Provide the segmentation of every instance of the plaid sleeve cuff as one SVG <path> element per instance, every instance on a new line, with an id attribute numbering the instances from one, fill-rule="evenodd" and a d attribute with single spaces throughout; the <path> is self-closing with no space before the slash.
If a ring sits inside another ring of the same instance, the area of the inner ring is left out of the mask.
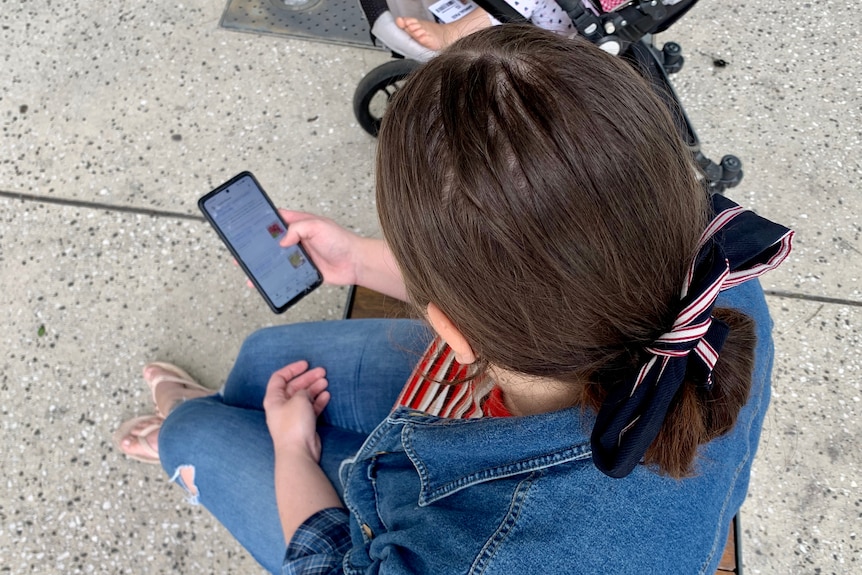
<path id="1" fill-rule="evenodd" d="M 341 573 L 343 557 L 351 547 L 349 528 L 349 514 L 345 508 L 328 508 L 315 513 L 297 529 L 288 546 L 282 570 L 283 575 L 330 575 Z"/>

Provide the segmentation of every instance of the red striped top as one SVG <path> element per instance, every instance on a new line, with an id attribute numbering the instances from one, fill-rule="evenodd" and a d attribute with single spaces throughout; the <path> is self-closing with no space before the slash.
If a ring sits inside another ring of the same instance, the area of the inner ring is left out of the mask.
<path id="1" fill-rule="evenodd" d="M 411 375 L 396 402 L 396 406 L 403 406 L 439 417 L 459 419 L 512 416 L 503 403 L 502 392 L 489 378 L 482 376 L 460 383 L 451 383 L 465 378 L 468 374 L 468 367 L 457 362 L 451 348 L 438 338 L 432 342 Z"/>

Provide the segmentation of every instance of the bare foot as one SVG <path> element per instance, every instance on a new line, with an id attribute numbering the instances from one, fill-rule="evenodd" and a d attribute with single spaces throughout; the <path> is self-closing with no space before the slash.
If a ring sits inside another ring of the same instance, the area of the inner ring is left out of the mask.
<path id="1" fill-rule="evenodd" d="M 211 395 L 215 392 L 202 386 L 192 379 L 190 375 L 183 370 L 171 364 L 158 362 L 151 362 L 144 367 L 143 376 L 151 390 L 157 414 L 166 417 L 175 406 L 186 400 Z"/>
<path id="2" fill-rule="evenodd" d="M 135 460 L 154 464 L 159 462 L 158 447 L 158 435 L 163 419 L 156 415 L 135 417 L 123 423 L 114 435 L 114 443 L 116 448 L 130 458 Z"/>
<path id="3" fill-rule="evenodd" d="M 465 16 L 452 22 L 443 24 L 427 20 L 421 20 L 410 17 L 406 18 L 400 17 L 396 18 L 396 25 L 405 31 L 422 46 L 435 51 L 439 51 L 447 47 L 459 39 L 481 29 L 491 26 L 491 21 L 487 12 L 480 8 L 476 8 Z"/>
<path id="4" fill-rule="evenodd" d="M 450 39 L 447 30 L 448 24 L 440 24 L 426 20 L 419 20 L 415 18 L 408 18 L 398 17 L 395 24 L 406 32 L 421 45 L 431 50 L 438 51 L 449 45 L 454 39 Z"/>

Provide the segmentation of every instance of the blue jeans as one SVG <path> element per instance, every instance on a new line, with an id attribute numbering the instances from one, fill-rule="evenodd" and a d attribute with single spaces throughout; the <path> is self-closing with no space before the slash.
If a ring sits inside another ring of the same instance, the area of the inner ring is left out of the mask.
<path id="1" fill-rule="evenodd" d="M 159 452 L 162 465 L 170 477 L 182 485 L 178 470 L 186 468 L 193 470 L 196 495 L 190 495 L 190 500 L 204 505 L 265 568 L 274 573 L 280 573 L 286 547 L 276 506 L 274 486 L 274 454 L 262 407 L 267 382 L 274 371 L 297 360 L 307 360 L 311 367 L 324 366 L 332 398 L 317 424 L 322 443 L 321 467 L 341 496 L 342 487 L 338 478 L 338 469 L 343 460 L 354 455 L 368 435 L 389 413 L 410 373 L 433 337 L 424 323 L 406 320 L 347 320 L 277 326 L 260 330 L 247 337 L 221 394 L 182 403 L 173 410 L 162 426 L 159 436 Z"/>

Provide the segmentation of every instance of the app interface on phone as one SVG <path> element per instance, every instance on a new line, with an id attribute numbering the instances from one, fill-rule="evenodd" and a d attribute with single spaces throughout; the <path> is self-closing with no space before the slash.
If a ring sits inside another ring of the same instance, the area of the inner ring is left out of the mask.
<path id="1" fill-rule="evenodd" d="M 251 178 L 243 177 L 205 202 L 206 209 L 264 291 L 276 307 L 281 307 L 290 301 L 318 279 L 318 274 L 297 246 L 286 248 L 280 247 L 279 242 L 286 232 L 284 225 Z"/>

